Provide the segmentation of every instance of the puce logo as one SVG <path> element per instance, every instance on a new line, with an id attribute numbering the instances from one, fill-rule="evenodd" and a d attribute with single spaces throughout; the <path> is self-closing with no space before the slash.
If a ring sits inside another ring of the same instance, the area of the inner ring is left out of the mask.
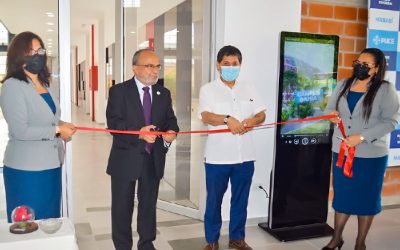
<path id="1" fill-rule="evenodd" d="M 382 37 L 381 37 L 377 35 L 372 39 L 374 44 L 377 45 L 383 44 L 388 45 L 395 45 L 395 40 L 394 38 Z"/>

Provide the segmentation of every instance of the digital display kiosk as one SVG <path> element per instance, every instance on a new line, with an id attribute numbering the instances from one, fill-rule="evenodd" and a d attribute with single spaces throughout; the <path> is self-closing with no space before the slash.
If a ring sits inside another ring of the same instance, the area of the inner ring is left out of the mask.
<path id="1" fill-rule="evenodd" d="M 271 176 L 268 223 L 259 223 L 259 226 L 266 230 L 279 240 L 286 241 L 328 235 L 332 233 L 332 229 L 326 224 L 330 178 L 331 154 L 331 141 L 332 127 L 329 121 L 324 120 L 278 125 L 276 132 L 276 141 L 274 165 Z M 327 101 L 336 85 L 337 77 L 337 65 L 339 36 L 288 32 L 281 32 L 280 49 L 280 65 L 278 103 L 278 122 L 294 120 L 323 115 L 326 107 Z"/>

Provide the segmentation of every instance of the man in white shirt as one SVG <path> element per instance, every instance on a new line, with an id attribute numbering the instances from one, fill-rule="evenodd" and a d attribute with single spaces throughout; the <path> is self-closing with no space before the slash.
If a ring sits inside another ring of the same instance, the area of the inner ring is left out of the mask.
<path id="1" fill-rule="evenodd" d="M 232 46 L 224 46 L 217 54 L 217 69 L 220 74 L 219 78 L 201 87 L 199 105 L 199 116 L 209 129 L 220 129 L 228 127 L 232 133 L 223 133 L 209 134 L 206 142 L 205 157 L 207 199 L 205 217 L 205 233 L 207 244 L 203 250 L 214 250 L 219 249 L 218 241 L 222 224 L 221 213 L 221 203 L 230 180 L 232 196 L 231 201 L 229 231 L 229 247 L 240 250 L 252 250 L 245 241 L 245 229 L 248 199 L 254 168 L 255 157 L 253 148 L 252 127 L 261 123 L 265 120 L 265 107 L 254 87 L 248 84 L 237 81 L 242 60 L 242 56 L 240 50 Z"/>

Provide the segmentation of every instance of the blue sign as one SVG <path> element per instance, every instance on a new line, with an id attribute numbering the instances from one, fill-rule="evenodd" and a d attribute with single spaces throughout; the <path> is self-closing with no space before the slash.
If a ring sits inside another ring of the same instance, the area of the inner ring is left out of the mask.
<path id="1" fill-rule="evenodd" d="M 390 148 L 400 148 L 400 130 L 395 130 L 391 133 L 390 138 Z"/>
<path id="2" fill-rule="evenodd" d="M 375 30 L 371 30 L 371 29 L 367 32 L 369 32 L 368 39 L 368 43 L 369 47 L 373 47 L 381 49 L 383 51 L 397 51 L 398 33 L 397 31 L 391 31 Z"/>
<path id="3" fill-rule="evenodd" d="M 396 72 L 396 80 L 395 84 L 397 92 L 398 91 L 400 91 L 400 72 Z"/>
<path id="4" fill-rule="evenodd" d="M 399 72 L 400 70 L 400 52 L 397 52 L 396 59 L 396 70 L 394 70 Z M 396 81 L 398 81 L 398 75 L 396 78 Z"/>
<path id="5" fill-rule="evenodd" d="M 394 10 L 398 12 L 400 4 L 399 6 L 400 1 L 398 0 L 371 0 L 370 3 L 370 8 L 383 9 L 390 10 Z"/>
<path id="6" fill-rule="evenodd" d="M 318 102 L 322 101 L 323 97 L 323 90 L 321 89 L 314 89 L 312 90 L 306 90 L 296 91 L 295 94 L 295 103 Z"/>
<path id="7" fill-rule="evenodd" d="M 397 56 L 397 52 L 395 51 L 386 51 L 384 52 L 387 62 L 387 69 L 385 70 L 392 71 L 396 71 L 396 66 L 397 62 L 396 60 Z"/>

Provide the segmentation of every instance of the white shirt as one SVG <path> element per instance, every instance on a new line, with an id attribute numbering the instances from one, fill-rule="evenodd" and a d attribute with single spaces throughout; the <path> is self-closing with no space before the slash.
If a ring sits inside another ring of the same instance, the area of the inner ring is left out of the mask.
<path id="1" fill-rule="evenodd" d="M 142 83 L 136 78 L 135 79 L 136 85 L 139 92 L 140 97 L 142 105 L 143 105 L 143 98 L 144 92 L 143 88 L 145 87 L 149 87 L 149 91 L 151 99 L 152 102 L 152 85 L 149 86 L 145 85 Z"/>
<path id="2" fill-rule="evenodd" d="M 149 91 L 151 99 L 152 102 L 152 85 L 147 86 L 142 83 L 136 78 L 135 79 L 136 85 L 139 93 L 142 105 L 143 105 L 143 98 L 144 92 L 143 88 L 145 87 L 149 87 Z M 169 148 L 171 144 L 171 142 L 168 142 L 163 139 L 164 145 L 167 148 Z"/>
<path id="3" fill-rule="evenodd" d="M 258 94 L 253 86 L 237 81 L 232 89 L 227 86 L 219 79 L 218 79 L 202 86 L 200 90 L 199 107 L 198 115 L 201 120 L 201 113 L 205 111 L 221 115 L 229 115 L 235 118 L 241 122 L 245 119 L 253 117 L 255 114 L 266 110 L 266 105 L 262 103 Z M 246 162 L 255 160 L 255 155 L 253 149 L 253 130 L 242 135 L 234 135 L 231 133 L 225 133 L 209 134 L 207 140 L 205 150 L 205 159 L 206 163 L 217 164 L 233 164 Z M 226 125 L 215 126 L 207 125 L 210 130 L 227 128 Z"/>

